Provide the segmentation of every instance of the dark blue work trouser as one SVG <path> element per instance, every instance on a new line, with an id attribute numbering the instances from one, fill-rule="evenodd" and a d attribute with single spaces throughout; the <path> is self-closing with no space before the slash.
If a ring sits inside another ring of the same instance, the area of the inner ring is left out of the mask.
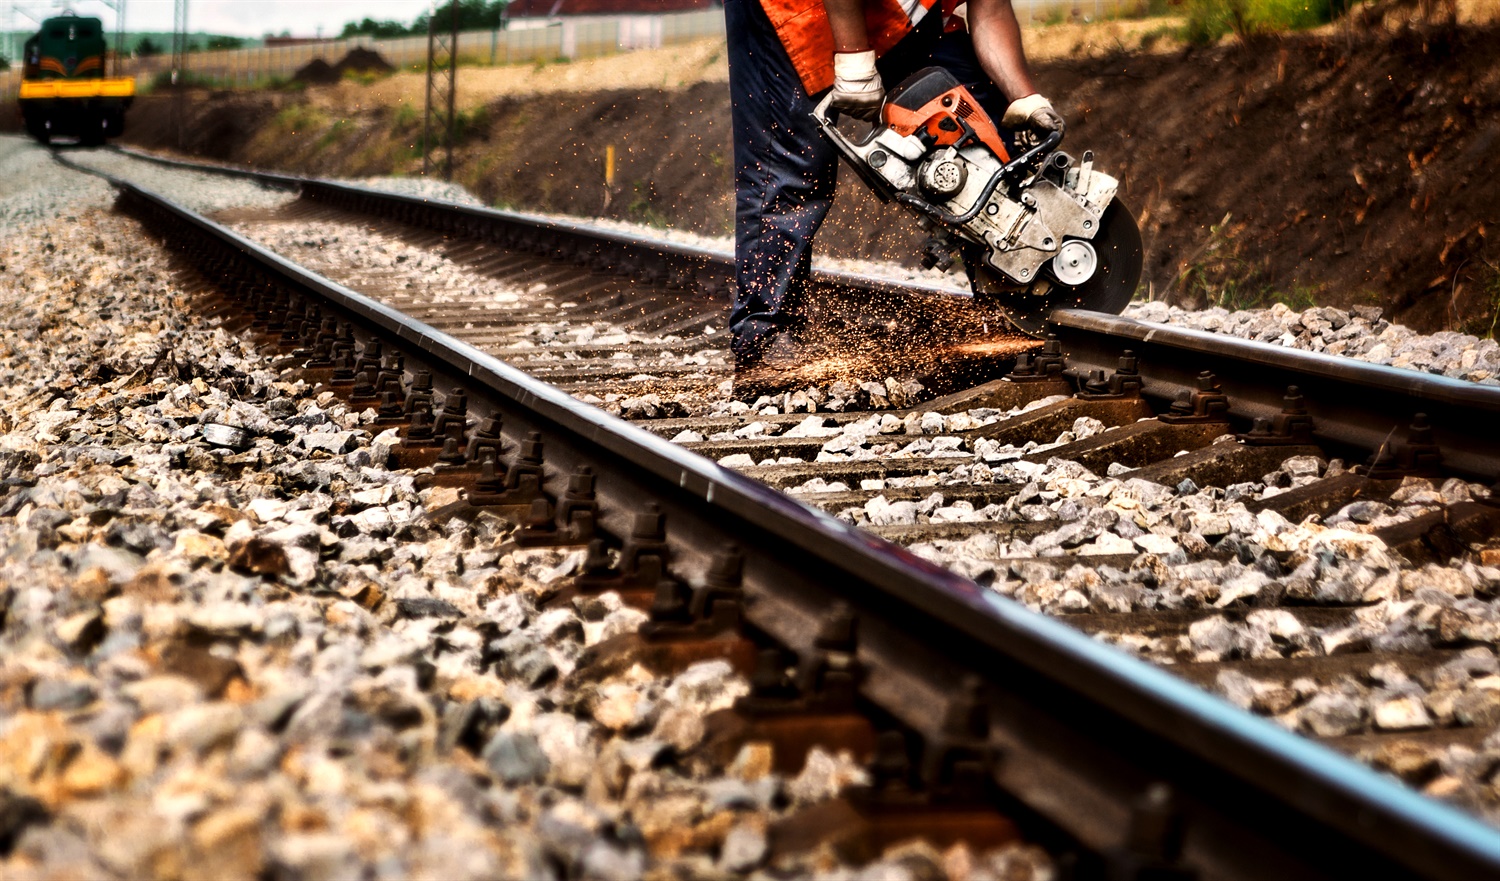
<path id="1" fill-rule="evenodd" d="M 833 204 L 838 154 L 811 116 L 819 96 L 809 96 L 758 0 L 724 0 L 727 31 L 736 189 L 736 290 L 730 320 L 735 354 L 752 357 L 772 332 L 799 325 L 810 276 L 812 239 Z M 924 66 L 942 66 L 954 74 L 998 122 L 1007 100 L 982 72 L 966 31 L 943 34 L 939 13 L 934 10 L 876 65 L 888 90 Z"/>

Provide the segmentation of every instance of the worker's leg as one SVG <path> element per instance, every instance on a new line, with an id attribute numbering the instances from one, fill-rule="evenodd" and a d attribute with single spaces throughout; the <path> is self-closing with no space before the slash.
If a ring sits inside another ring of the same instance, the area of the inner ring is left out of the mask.
<path id="1" fill-rule="evenodd" d="M 725 0 L 735 165 L 737 282 L 730 322 L 734 351 L 740 363 L 754 360 L 774 333 L 798 325 L 810 272 L 811 240 L 831 206 L 836 174 L 836 151 L 814 124 L 811 114 L 814 105 L 757 0 Z"/>

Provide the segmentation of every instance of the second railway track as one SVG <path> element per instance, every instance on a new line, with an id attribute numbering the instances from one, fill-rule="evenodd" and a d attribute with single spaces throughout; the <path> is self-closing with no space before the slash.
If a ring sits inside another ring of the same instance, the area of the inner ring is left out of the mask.
<path id="1" fill-rule="evenodd" d="M 723 258 L 520 218 L 307 182 L 302 201 L 279 213 L 228 218 L 242 232 L 331 278 L 332 284 L 283 263 L 223 229 L 184 219 L 129 188 L 123 200 L 163 236 L 195 227 L 184 252 L 218 295 L 220 318 L 278 348 L 295 376 L 390 415 L 397 462 L 453 489 L 450 517 L 480 504 L 510 511 L 527 542 L 568 544 L 593 527 L 620 555 L 597 557 L 569 592 L 614 590 L 653 612 L 652 635 L 610 647 L 597 663 L 705 652 L 738 657 L 757 686 L 735 721 L 793 753 L 806 748 L 809 729 L 884 769 L 886 784 L 855 807 L 955 830 L 996 808 L 1031 834 L 1128 872 L 1159 863 L 1215 876 L 1332 873 L 1397 863 L 1416 875 L 1467 877 L 1496 868 L 1494 835 L 1196 694 L 1192 689 L 995 600 L 1006 594 L 1224 694 L 1232 701 L 1483 812 L 1487 771 L 1452 757 L 1480 753 L 1496 720 L 1495 509 L 1484 487 L 1500 475 L 1491 445 L 1500 408 L 1491 389 L 1251 347 L 1093 315 L 1058 315 L 1057 337 L 1042 347 L 993 340 L 984 312 L 938 292 L 826 275 L 821 325 L 841 338 L 840 377 L 773 400 L 734 404 L 724 397 Z M 821 517 L 638 433 L 614 435 L 599 417 L 538 381 L 624 416 L 829 515 Z M 349 291 L 381 301 L 475 347 L 456 346 Z M 915 557 L 864 540 L 829 516 L 910 547 Z M 1307 823 L 1326 836 L 1310 847 L 1289 839 Z M 901 340 L 900 315 L 930 331 Z M 336 255 L 354 246 L 370 258 L 353 265 Z M 796 682 L 777 672 L 796 660 L 804 673 Z M 461 266 L 473 281 L 437 283 Z M 898 352 L 877 371 L 870 351 Z"/>

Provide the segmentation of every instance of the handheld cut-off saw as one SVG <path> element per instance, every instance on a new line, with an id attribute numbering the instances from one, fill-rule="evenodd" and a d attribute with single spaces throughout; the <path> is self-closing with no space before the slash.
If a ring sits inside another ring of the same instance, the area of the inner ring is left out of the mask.
<path id="1" fill-rule="evenodd" d="M 850 139 L 837 128 L 831 93 L 814 110 L 816 120 L 854 170 L 883 201 L 894 201 L 913 210 L 929 236 L 923 247 L 923 266 L 950 269 L 955 252 L 961 257 L 975 296 L 995 303 L 1019 330 L 1038 333 L 1054 308 L 1074 307 L 1117 314 L 1129 303 L 1141 276 L 1142 246 L 1136 220 L 1116 196 L 1118 180 L 1094 168 L 1091 151 L 1079 161 L 1056 149 L 1063 135 L 1058 131 L 1013 159 L 995 124 L 969 91 L 946 69 L 933 67 L 915 73 L 889 93 L 878 120 L 862 138 Z"/>

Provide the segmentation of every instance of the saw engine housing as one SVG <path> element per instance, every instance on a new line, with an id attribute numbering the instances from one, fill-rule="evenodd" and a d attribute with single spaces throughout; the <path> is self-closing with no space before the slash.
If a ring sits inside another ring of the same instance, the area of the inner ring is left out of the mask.
<path id="1" fill-rule="evenodd" d="M 845 158 L 882 200 L 899 202 L 918 213 L 933 236 L 927 244 L 925 262 L 947 265 L 952 251 L 962 249 L 968 259 L 980 253 L 986 267 L 1015 289 L 1031 289 L 1040 279 L 1073 286 L 1087 284 L 1102 265 L 1093 243 L 1118 188 L 1118 180 L 1094 168 L 1091 152 L 1076 165 L 1070 156 L 1054 149 L 1061 139 L 1060 132 L 1014 159 L 992 120 L 969 91 L 945 69 L 933 67 L 918 72 L 890 92 L 878 123 L 856 142 L 839 131 L 829 111 L 831 96 L 820 103 L 813 115 Z"/>

